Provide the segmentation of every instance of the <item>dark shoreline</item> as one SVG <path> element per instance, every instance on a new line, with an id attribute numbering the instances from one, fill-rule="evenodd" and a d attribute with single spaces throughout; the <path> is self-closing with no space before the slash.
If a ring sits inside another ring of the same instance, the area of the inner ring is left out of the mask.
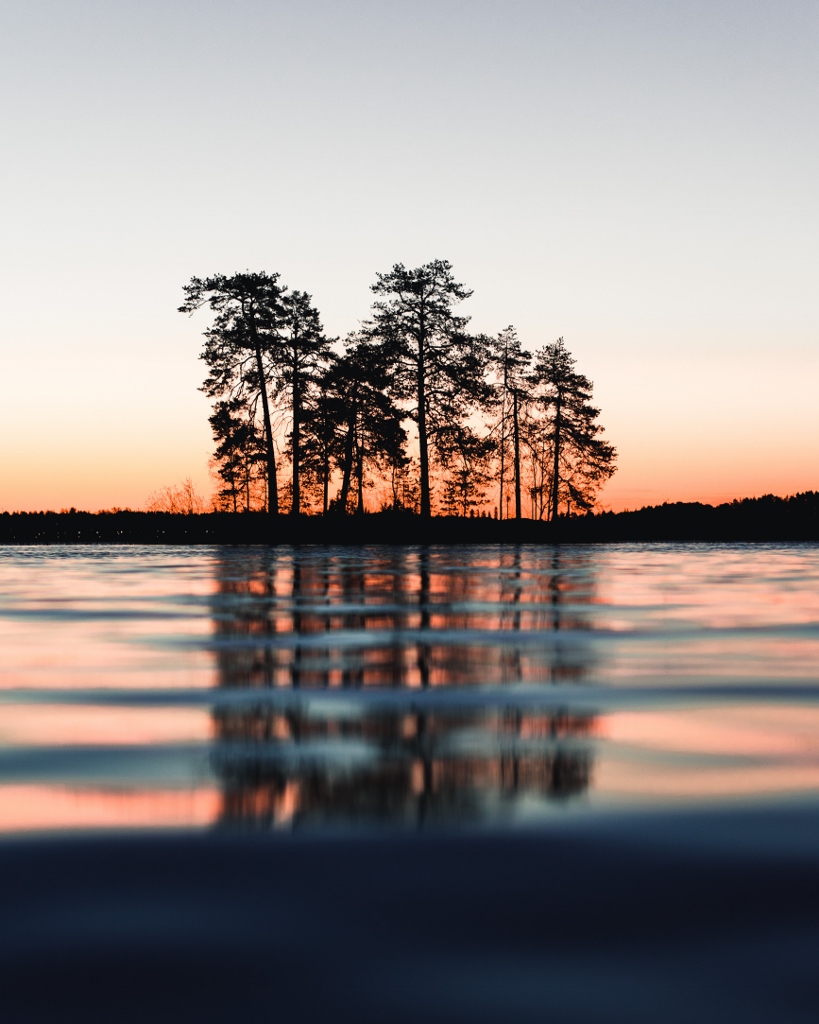
<path id="1" fill-rule="evenodd" d="M 819 542 L 819 492 L 806 492 L 786 498 L 767 496 L 714 506 L 698 503 L 672 503 L 625 512 L 563 517 L 553 524 L 528 519 L 499 521 L 487 518 L 434 517 L 428 520 L 407 512 L 384 512 L 354 516 L 269 516 L 264 513 L 229 513 L 181 514 L 135 511 L 0 513 L 0 544 L 136 544 L 281 545 L 302 544 L 345 545 L 380 544 L 404 545 L 523 544 L 653 542 Z"/>

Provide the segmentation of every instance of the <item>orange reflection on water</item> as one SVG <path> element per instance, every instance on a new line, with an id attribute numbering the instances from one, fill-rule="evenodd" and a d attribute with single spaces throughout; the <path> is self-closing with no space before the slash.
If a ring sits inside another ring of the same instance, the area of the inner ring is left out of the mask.
<path id="1" fill-rule="evenodd" d="M 819 708 L 772 705 L 747 705 L 678 709 L 670 711 L 617 712 L 604 717 L 600 731 L 606 739 L 627 749 L 603 750 L 595 771 L 595 788 L 598 794 L 651 798 L 711 798 L 819 790 Z"/>
<path id="2" fill-rule="evenodd" d="M 627 545 L 608 548 L 305 548 L 32 552 L 0 556 L 0 686 L 20 691 L 1 694 L 0 739 L 9 786 L 0 793 L 0 829 L 188 825 L 214 821 L 299 828 L 358 821 L 418 824 L 497 820 L 538 807 L 682 800 L 819 790 L 819 708 L 756 704 L 775 684 L 815 681 L 819 652 L 819 553 L 817 549 Z M 585 683 L 606 684 L 610 698 L 599 711 Z M 656 710 L 631 711 L 636 688 Z M 47 758 L 45 747 L 71 747 L 69 775 L 65 752 Z M 23 780 L 48 779 L 64 785 L 16 785 Z M 209 707 L 200 706 L 207 686 L 215 690 Z M 52 706 L 46 690 L 66 690 Z M 350 701 L 320 690 L 349 690 Z M 439 691 L 461 689 L 455 701 Z"/>
<path id="3" fill-rule="evenodd" d="M 642 800 L 706 799 L 737 797 L 760 797 L 812 791 L 819 791 L 819 765 L 778 764 L 720 768 L 658 762 L 647 764 L 615 758 L 601 758 L 595 765 L 594 782 L 596 795 L 605 798 L 627 798 L 638 802 Z"/>
<path id="4" fill-rule="evenodd" d="M 203 648 L 213 630 L 205 609 L 213 588 L 210 557 L 177 550 L 87 547 L 75 550 L 45 547 L 0 550 L 0 689 L 57 689 L 122 688 L 155 689 L 203 687 L 213 684 L 211 659 Z"/>
<path id="5" fill-rule="evenodd" d="M 602 550 L 595 558 L 597 589 L 594 601 L 600 614 L 597 622 L 609 628 L 633 629 L 636 611 L 643 622 L 674 622 L 711 629 L 724 629 L 819 623 L 819 570 L 814 549 L 801 545 L 777 546 L 742 544 L 718 546 L 660 544 L 613 546 Z"/>
<path id="6" fill-rule="evenodd" d="M 208 741 L 213 735 L 212 717 L 207 709 L 168 707 L 125 708 L 75 705 L 64 706 L 48 705 L 4 705 L 0 714 L 0 744 L 35 746 L 50 745 L 112 745 L 123 746 L 143 744 Z"/>
<path id="7" fill-rule="evenodd" d="M 772 705 L 744 705 L 740 706 L 703 707 L 668 711 L 617 712 L 604 717 L 601 731 L 606 738 L 616 742 L 660 750 L 696 754 L 762 756 L 766 757 L 803 755 L 819 758 L 819 708 Z"/>
<path id="8" fill-rule="evenodd" d="M 49 689 L 56 690 L 98 688 L 138 689 L 203 688 L 213 684 L 212 661 L 207 651 L 190 648 L 169 652 L 161 646 L 165 638 L 171 642 L 175 639 L 172 624 L 140 621 L 136 624 L 111 623 L 104 621 L 11 621 L 0 619 L 0 648 L 2 655 L 0 666 L 0 689 Z M 211 632 L 209 622 L 202 620 L 185 621 L 184 629 L 205 644 Z M 176 630 L 183 628 L 176 622 Z"/>
<path id="9" fill-rule="evenodd" d="M 150 790 L 124 791 L 73 789 L 56 786 L 28 785 L 0 785 L 0 833 L 67 829 L 144 828 L 171 828 L 209 825 L 217 820 L 221 804 L 220 793 L 214 788 L 200 788 L 193 790 Z"/>

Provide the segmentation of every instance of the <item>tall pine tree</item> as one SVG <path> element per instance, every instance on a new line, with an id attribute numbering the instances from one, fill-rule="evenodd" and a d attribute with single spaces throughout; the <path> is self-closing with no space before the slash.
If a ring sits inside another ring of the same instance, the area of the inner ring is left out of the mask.
<path id="1" fill-rule="evenodd" d="M 254 416 L 260 404 L 264 432 L 268 495 L 268 511 L 278 514 L 278 491 L 274 442 L 269 392 L 271 384 L 271 356 L 277 345 L 277 329 L 283 314 L 282 296 L 285 290 L 278 283 L 279 274 L 245 272 L 229 276 L 215 275 L 204 279 L 195 277 L 184 288 L 185 300 L 178 311 L 190 314 L 207 305 L 215 315 L 212 325 L 205 333 L 205 345 L 200 357 L 206 362 L 209 372 L 202 389 L 207 395 L 225 401 L 242 400 Z"/>
<path id="2" fill-rule="evenodd" d="M 551 473 L 549 511 L 551 520 L 555 520 L 560 512 L 561 502 L 569 512 L 573 508 L 587 509 L 592 506 L 596 491 L 615 471 L 616 450 L 601 438 L 603 428 L 597 422 L 601 410 L 590 404 L 593 390 L 592 381 L 575 371 L 576 360 L 570 355 L 562 337 L 537 351 L 534 375 L 538 399 L 548 423 L 547 432 L 551 456 Z"/>
<path id="3" fill-rule="evenodd" d="M 485 396 L 487 387 L 484 377 L 485 356 L 480 341 L 467 333 L 468 318 L 456 315 L 455 306 L 472 293 L 454 280 L 450 262 L 437 260 L 411 270 L 398 263 L 387 274 L 378 274 L 372 290 L 380 299 L 374 304 L 372 322 L 366 326 L 372 338 L 380 343 L 392 367 L 391 387 L 396 397 L 409 403 L 409 416 L 417 424 L 420 479 L 420 512 L 425 518 L 431 515 L 430 454 L 435 451 L 439 437 L 455 423 L 464 421 L 475 403 Z"/>

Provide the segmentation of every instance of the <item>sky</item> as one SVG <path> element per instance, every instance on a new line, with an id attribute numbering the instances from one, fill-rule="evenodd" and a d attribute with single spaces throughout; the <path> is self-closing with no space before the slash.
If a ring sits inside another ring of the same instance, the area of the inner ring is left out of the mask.
<path id="1" fill-rule="evenodd" d="M 3 0 L 0 4 L 0 270 L 0 509 L 142 507 L 152 492 L 191 476 L 202 493 L 210 493 L 208 401 L 200 392 L 202 313 L 188 319 L 176 311 L 190 276 L 261 268 L 312 294 L 330 336 L 343 336 L 368 315 L 375 272 L 447 258 L 474 295 L 462 306 L 476 330 L 495 333 L 511 322 L 531 350 L 562 336 L 594 386 L 607 438 L 619 451 L 619 469 L 601 497 L 613 509 L 674 500 L 716 500 L 819 488 L 819 117 L 819 7 L 814 0 L 410 0 Z"/>

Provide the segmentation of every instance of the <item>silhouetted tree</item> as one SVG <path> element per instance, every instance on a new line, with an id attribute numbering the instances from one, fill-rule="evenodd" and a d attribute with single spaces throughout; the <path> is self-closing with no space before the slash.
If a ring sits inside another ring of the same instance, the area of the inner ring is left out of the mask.
<path id="1" fill-rule="evenodd" d="M 320 483 L 322 498 L 322 513 L 327 514 L 329 506 L 329 488 L 332 469 L 339 453 L 339 425 L 342 419 L 344 401 L 336 391 L 334 382 L 336 357 L 330 353 L 324 370 L 315 381 L 313 399 L 304 411 L 301 440 L 301 464 L 303 469 Z"/>
<path id="2" fill-rule="evenodd" d="M 408 456 L 403 449 L 397 458 L 389 460 L 389 469 L 391 500 L 389 507 L 395 510 L 402 509 L 418 513 L 420 506 L 420 493 L 418 481 L 417 459 Z"/>
<path id="3" fill-rule="evenodd" d="M 213 413 L 209 419 L 216 443 L 213 462 L 217 473 L 223 484 L 217 494 L 217 503 L 222 507 L 236 512 L 240 510 L 250 511 L 252 507 L 252 496 L 259 469 L 263 467 L 265 460 L 265 449 L 264 438 L 240 398 L 230 401 L 219 401 L 215 404 Z"/>
<path id="4" fill-rule="evenodd" d="M 447 430 L 441 431 L 438 436 L 439 461 L 446 474 L 442 504 L 444 509 L 452 514 L 467 516 L 471 510 L 480 506 L 485 498 L 484 486 L 490 481 L 489 461 L 497 446 L 493 438 L 479 436 L 470 426 L 457 422 Z"/>
<path id="5" fill-rule="evenodd" d="M 185 301 L 178 311 L 190 314 L 206 305 L 215 313 L 213 325 L 205 332 L 206 341 L 201 357 L 207 364 L 209 373 L 202 389 L 208 396 L 227 400 L 243 398 L 252 414 L 257 404 L 261 404 L 264 433 L 268 490 L 268 511 L 278 514 L 278 492 L 273 431 L 268 391 L 270 385 L 271 363 L 270 356 L 278 344 L 278 327 L 284 311 L 282 299 L 285 289 L 278 284 L 278 274 L 244 272 L 230 276 L 218 275 L 202 279 L 195 277 L 184 287 Z"/>
<path id="6" fill-rule="evenodd" d="M 530 470 L 528 491 L 531 503 L 531 518 L 541 520 L 548 509 L 551 492 L 551 439 L 550 424 L 544 415 L 535 415 L 533 406 L 526 406 L 520 428 L 522 455 L 527 458 Z"/>
<path id="7" fill-rule="evenodd" d="M 307 293 L 295 291 L 281 295 L 281 315 L 276 326 L 276 343 L 269 348 L 266 358 L 270 377 L 274 380 L 276 395 L 286 398 L 290 409 L 291 419 L 290 449 L 292 469 L 291 513 L 298 514 L 301 509 L 301 491 L 300 472 L 302 456 L 302 427 L 311 390 L 315 385 L 329 354 L 329 343 L 324 337 L 319 315 Z"/>
<path id="8" fill-rule="evenodd" d="M 388 393 L 390 375 L 385 348 L 371 343 L 367 339 L 354 335 L 348 340 L 346 353 L 336 360 L 328 372 L 330 392 L 333 396 L 333 409 L 338 419 L 338 440 L 336 444 L 336 460 L 342 475 L 337 507 L 340 512 L 347 511 L 353 478 L 357 485 L 357 509 L 362 512 L 365 467 L 368 462 L 378 465 L 401 466 L 407 436 L 401 424 L 401 414 Z"/>
<path id="9" fill-rule="evenodd" d="M 600 438 L 603 429 L 596 421 L 601 411 L 590 404 L 593 386 L 588 378 L 575 372 L 576 361 L 567 350 L 562 337 L 537 351 L 533 377 L 538 389 L 538 399 L 548 420 L 548 439 L 551 450 L 550 519 L 557 519 L 561 499 L 566 500 L 568 505 L 586 509 L 592 506 L 596 489 L 615 472 L 616 450 Z"/>
<path id="10" fill-rule="evenodd" d="M 496 402 L 500 409 L 500 419 L 498 424 L 499 480 L 499 515 L 503 518 L 503 500 L 507 458 L 511 461 L 515 502 L 515 518 L 520 519 L 522 515 L 521 496 L 521 416 L 531 397 L 531 381 L 527 373 L 531 362 L 531 354 L 523 350 L 514 326 L 506 327 L 490 344 L 491 365 L 497 381 L 496 388 L 497 395 Z"/>
<path id="11" fill-rule="evenodd" d="M 423 516 L 431 515 L 430 468 L 430 447 L 435 448 L 441 430 L 465 419 L 471 405 L 485 395 L 484 360 L 480 342 L 466 333 L 468 318 L 456 316 L 453 307 L 472 293 L 454 280 L 449 262 L 438 260 L 411 270 L 397 263 L 388 274 L 379 274 L 371 290 L 382 299 L 375 303 L 372 322 L 368 326 L 372 338 L 381 343 L 392 366 L 391 387 L 397 398 L 413 402 L 410 413 L 418 428 L 420 483 L 420 511 Z"/>

